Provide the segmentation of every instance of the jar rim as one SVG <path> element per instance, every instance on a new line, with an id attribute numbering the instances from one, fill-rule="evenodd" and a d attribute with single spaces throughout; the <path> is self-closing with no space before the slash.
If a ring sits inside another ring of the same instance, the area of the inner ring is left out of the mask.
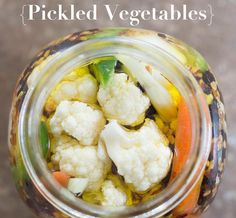
<path id="1" fill-rule="evenodd" d="M 142 217 L 159 216 L 164 215 L 172 209 L 187 195 L 198 179 L 205 167 L 210 150 L 211 129 L 210 114 L 201 89 L 188 69 L 178 60 L 171 54 L 156 45 L 151 44 L 141 40 L 133 39 L 130 37 L 114 36 L 105 38 L 93 39 L 76 44 L 52 56 L 45 64 L 41 64 L 40 72 L 32 72 L 32 77 L 30 83 L 29 91 L 26 96 L 22 105 L 19 122 L 19 129 L 20 149 L 26 169 L 36 187 L 45 198 L 58 209 L 73 217 L 88 217 L 105 216 L 112 217 L 118 215 L 124 217 L 136 217 L 141 214 Z M 171 73 L 165 76 L 180 89 L 190 109 L 191 119 L 195 120 L 192 124 L 193 139 L 191 149 L 192 154 L 189 159 L 180 176 L 179 176 L 159 194 L 154 199 L 140 205 L 124 209 L 120 208 L 109 210 L 107 207 L 105 211 L 101 207 L 90 205 L 76 198 L 78 202 L 64 189 L 58 186 L 48 172 L 45 165 L 40 162 L 42 155 L 35 151 L 39 148 L 37 138 L 38 129 L 36 124 L 39 119 L 37 113 L 42 105 L 49 90 L 46 90 L 45 82 L 50 81 L 51 87 L 64 76 L 62 72 L 67 72 L 76 65 L 82 65 L 92 59 L 98 57 L 111 55 L 112 49 L 114 54 L 122 51 L 128 55 L 133 55 L 137 58 L 141 58 L 155 65 L 157 57 L 155 57 L 153 52 L 163 55 L 163 57 L 171 61 L 181 74 L 181 78 L 173 79 Z M 185 86 L 181 88 L 182 84 L 178 81 L 185 81 Z"/>

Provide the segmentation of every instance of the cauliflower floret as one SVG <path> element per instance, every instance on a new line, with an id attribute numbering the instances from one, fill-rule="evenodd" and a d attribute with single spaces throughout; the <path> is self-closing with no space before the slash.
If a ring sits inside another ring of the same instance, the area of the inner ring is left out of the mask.
<path id="1" fill-rule="evenodd" d="M 70 147 L 78 144 L 78 141 L 76 140 L 71 140 L 73 139 L 69 136 L 65 135 L 61 135 L 57 137 L 53 137 L 50 142 L 50 149 L 53 154 L 57 152 L 56 151 L 57 147 L 60 147 L 64 149 L 68 147 Z"/>
<path id="2" fill-rule="evenodd" d="M 62 101 L 65 100 L 77 100 L 86 103 L 93 104 L 97 101 L 96 97 L 98 89 L 98 85 L 96 79 L 92 76 L 90 74 L 86 74 L 72 81 L 65 81 L 61 82 L 59 86 L 53 91 L 45 105 L 46 110 L 50 112 L 55 110 L 57 105 Z"/>
<path id="3" fill-rule="evenodd" d="M 60 170 L 66 173 L 71 176 L 81 178 L 88 178 L 88 185 L 87 190 L 96 190 L 100 188 L 108 172 L 111 168 L 111 161 L 108 156 L 103 146 L 83 146 L 78 143 L 78 141 L 69 137 L 58 137 L 55 147 L 55 154 L 52 155 L 52 162 L 58 165 Z"/>
<path id="4" fill-rule="evenodd" d="M 142 128 L 137 131 L 127 131 L 123 128 L 114 120 L 107 124 L 101 134 L 101 139 L 107 148 L 107 152 L 109 156 L 115 164 L 117 168 L 120 175 L 124 176 L 126 183 L 132 183 L 136 191 L 144 191 L 151 187 L 153 184 L 158 183 L 164 178 L 165 178 L 169 170 L 172 158 L 172 153 L 170 149 L 167 145 L 168 141 L 158 128 L 154 121 L 147 119 L 145 123 Z"/>
<path id="5" fill-rule="evenodd" d="M 114 74 L 110 79 L 108 83 L 105 87 L 100 84 L 99 90 L 97 96 L 98 101 L 102 107 L 103 112 L 104 110 L 105 116 L 109 119 L 116 119 L 120 123 L 124 125 L 132 125 L 141 123 L 144 119 L 145 112 L 148 108 L 150 104 L 149 98 L 144 95 L 139 88 L 135 86 L 135 84 L 127 79 L 127 75 L 123 73 L 118 74 Z"/>
<path id="6" fill-rule="evenodd" d="M 126 202 L 127 198 L 125 193 L 122 191 L 118 189 L 113 185 L 112 181 L 108 180 L 107 180 L 103 183 L 102 187 L 102 191 L 104 199 L 102 202 L 102 205 L 105 206 L 124 206 Z"/>
<path id="7" fill-rule="evenodd" d="M 58 106 L 55 113 L 50 121 L 50 128 L 52 133 L 56 136 L 60 135 L 64 131 L 70 135 L 76 138 L 81 144 L 86 145 L 91 145 L 96 144 L 100 133 L 103 128 L 105 124 L 105 120 L 101 111 L 93 108 L 84 103 L 79 102 L 75 101 L 76 102 L 70 101 L 62 101 Z"/>

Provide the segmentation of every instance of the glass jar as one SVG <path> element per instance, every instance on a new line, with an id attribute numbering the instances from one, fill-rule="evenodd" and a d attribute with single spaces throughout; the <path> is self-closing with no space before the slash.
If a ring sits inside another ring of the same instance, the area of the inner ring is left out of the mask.
<path id="1" fill-rule="evenodd" d="M 23 199 L 36 215 L 43 218 L 50 217 L 156 217 L 183 217 L 193 215 L 199 215 L 206 210 L 214 198 L 219 185 L 224 167 L 226 150 L 226 128 L 224 107 L 222 97 L 215 78 L 203 57 L 191 47 L 176 39 L 161 33 L 138 29 L 112 28 L 114 29 L 98 29 L 74 33 L 51 43 L 38 54 L 20 76 L 14 92 L 9 124 L 9 142 L 11 167 L 17 189 Z M 158 68 L 168 80 L 176 86 L 187 103 L 191 116 L 191 130 L 192 138 L 190 154 L 182 171 L 170 184 L 153 199 L 137 206 L 122 208 L 106 208 L 89 204 L 75 197 L 55 182 L 48 170 L 40 149 L 38 132 L 43 106 L 47 97 L 54 86 L 73 68 L 84 64 L 98 57 L 115 55 L 122 54 L 138 58 Z"/>

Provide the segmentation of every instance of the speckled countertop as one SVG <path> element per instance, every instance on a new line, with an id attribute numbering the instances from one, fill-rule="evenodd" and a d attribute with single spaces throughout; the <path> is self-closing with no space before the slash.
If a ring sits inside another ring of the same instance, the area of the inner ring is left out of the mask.
<path id="1" fill-rule="evenodd" d="M 230 146 L 228 154 L 228 161 L 222 184 L 215 200 L 211 207 L 203 217 L 206 218 L 236 218 L 236 212 L 236 135 L 234 131 L 236 128 L 236 75 L 235 71 L 236 57 L 236 0 L 189 0 L 180 2 L 187 3 L 188 7 L 197 8 L 206 7 L 207 4 L 211 4 L 215 15 L 213 18 L 213 24 L 209 26 L 203 23 L 194 23 L 189 21 L 181 22 L 161 22 L 155 21 L 143 22 L 137 27 L 156 30 L 170 34 L 190 44 L 202 53 L 208 61 L 216 75 L 225 100 L 228 123 L 228 141 Z M 8 116 L 13 88 L 18 76 L 25 66 L 40 48 L 55 38 L 80 30 L 99 27 L 118 26 L 129 26 L 128 23 L 121 22 L 120 20 L 108 21 L 105 17 L 100 15 L 99 19 L 96 23 L 87 21 L 63 22 L 33 22 L 23 27 L 20 16 L 22 5 L 31 2 L 37 2 L 24 0 L 18 1 L 0 0 L 0 100 L 1 104 L 0 115 L 0 200 L 0 217 L 9 218 L 30 218 L 32 215 L 19 198 L 14 186 L 10 173 L 8 162 L 7 136 Z M 117 0 L 112 3 L 118 2 L 124 9 L 129 9 L 137 7 L 142 9 L 153 7 L 164 8 L 174 1 L 168 0 L 163 1 L 151 0 Z M 51 0 L 41 2 L 53 7 L 57 3 L 76 3 L 82 8 L 86 8 L 93 3 L 106 3 L 110 2 L 106 0 L 88 1 L 83 0 L 77 1 L 71 1 Z M 179 0 L 174 2 L 178 5 Z"/>

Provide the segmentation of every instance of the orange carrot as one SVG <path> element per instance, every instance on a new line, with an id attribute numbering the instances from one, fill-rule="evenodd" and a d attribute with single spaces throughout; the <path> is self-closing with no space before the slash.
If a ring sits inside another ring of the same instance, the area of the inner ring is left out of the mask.
<path id="1" fill-rule="evenodd" d="M 178 215 L 187 214 L 191 214 L 196 206 L 199 197 L 201 185 L 203 177 L 204 176 L 202 176 L 191 191 L 183 201 L 174 209 L 173 214 L 175 215 L 174 217 Z M 194 215 L 191 216 L 195 217 Z"/>
<path id="2" fill-rule="evenodd" d="M 179 110 L 178 114 L 177 123 L 176 135 L 175 144 L 175 152 L 173 160 L 173 165 L 172 169 L 171 180 L 173 179 L 180 173 L 184 166 L 186 162 L 190 152 L 192 135 L 191 132 L 191 119 L 189 110 L 184 99 L 181 99 L 179 106 Z M 201 184 L 202 180 L 202 177 L 197 183 L 195 186 L 185 199 L 174 209 L 173 214 L 174 212 L 174 217 L 183 214 L 188 214 L 192 212 L 197 203 L 200 191 Z"/>
<path id="3" fill-rule="evenodd" d="M 69 180 L 70 176 L 65 173 L 60 171 L 57 171 L 52 173 L 54 177 L 62 186 L 67 187 Z"/>
<path id="4" fill-rule="evenodd" d="M 179 108 L 177 122 L 176 136 L 175 143 L 175 152 L 173 162 L 172 173 L 171 178 L 173 178 L 177 176 L 181 171 L 184 166 L 189 154 L 191 145 L 191 137 L 192 139 L 191 132 L 191 122 L 190 113 L 186 104 L 184 100 L 182 99 L 181 99 L 179 104 Z"/>

